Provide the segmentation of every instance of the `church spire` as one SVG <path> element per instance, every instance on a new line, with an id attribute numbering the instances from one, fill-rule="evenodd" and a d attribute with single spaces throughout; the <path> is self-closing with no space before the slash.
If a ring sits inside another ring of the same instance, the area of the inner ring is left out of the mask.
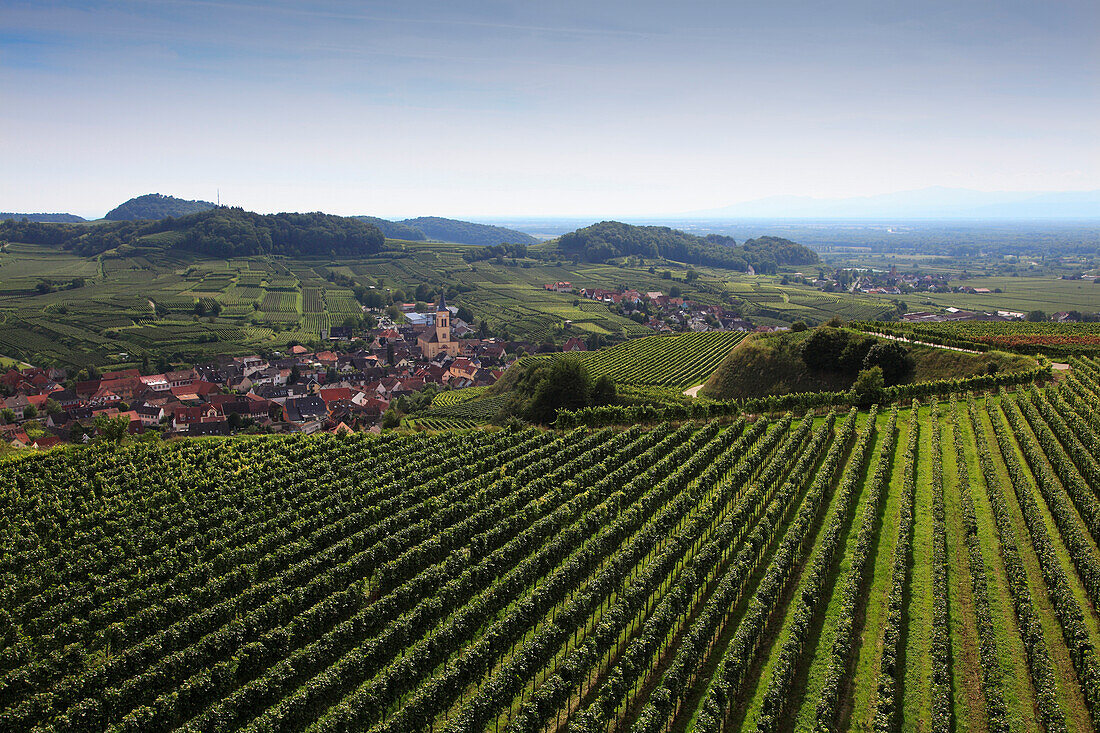
<path id="1" fill-rule="evenodd" d="M 447 310 L 447 307 L 444 294 L 441 291 L 439 298 L 437 309 L 437 312 L 441 312 Z"/>

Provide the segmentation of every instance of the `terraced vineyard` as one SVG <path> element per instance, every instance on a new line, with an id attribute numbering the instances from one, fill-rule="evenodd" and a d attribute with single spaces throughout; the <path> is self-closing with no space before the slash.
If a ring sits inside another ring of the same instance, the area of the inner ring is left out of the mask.
<path id="1" fill-rule="evenodd" d="M 461 389 L 444 391 L 437 393 L 433 398 L 431 403 L 433 407 L 441 407 L 455 405 L 475 399 L 479 397 L 486 391 L 487 387 L 482 386 Z"/>
<path id="2" fill-rule="evenodd" d="M 508 399 L 507 395 L 495 395 L 457 401 L 445 402 L 438 405 L 434 399 L 431 409 L 423 414 L 424 417 L 447 418 L 455 418 L 483 423 L 492 419 L 506 403 Z M 457 392 L 464 392 L 467 390 L 460 390 Z M 445 391 L 442 395 L 449 395 Z"/>
<path id="3" fill-rule="evenodd" d="M 411 428 L 437 431 L 442 430 L 459 430 L 476 428 L 483 424 L 481 421 L 469 419 L 427 416 L 408 417 L 405 421 L 406 426 Z"/>
<path id="4" fill-rule="evenodd" d="M 1069 376 L 1049 389 L 860 412 L 562 433 L 537 430 L 260 438 L 83 448 L 19 458 L 0 471 L 0 730 L 488 731 L 585 732 L 860 730 L 1088 731 L 1099 718 L 1100 568 L 1100 365 L 1079 359 Z"/>
<path id="5" fill-rule="evenodd" d="M 261 305 L 261 310 L 273 313 L 298 313 L 298 308 L 297 301 L 298 297 L 296 293 L 292 292 L 278 291 L 268 291 L 265 295 Z"/>
<path id="6" fill-rule="evenodd" d="M 651 336 L 633 340 L 611 348 L 592 352 L 576 352 L 575 355 L 582 359 L 593 377 L 607 375 L 624 384 L 682 388 L 701 383 L 710 376 L 733 347 L 745 337 L 744 332 L 702 332 L 671 336 Z M 554 354 L 551 358 L 561 358 L 564 354 Z M 549 357 L 537 356 L 532 359 Z"/>

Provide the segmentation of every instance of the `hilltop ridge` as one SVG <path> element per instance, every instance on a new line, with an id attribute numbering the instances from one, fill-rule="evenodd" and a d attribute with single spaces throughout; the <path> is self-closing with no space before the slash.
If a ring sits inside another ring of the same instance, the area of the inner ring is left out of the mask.
<path id="1" fill-rule="evenodd" d="M 157 193 L 151 193 L 129 199 L 105 214 L 104 219 L 108 221 L 124 221 L 155 220 L 197 213 L 215 208 L 216 204 L 210 202 L 198 200 L 187 200 Z"/>
<path id="2" fill-rule="evenodd" d="M 504 227 L 438 217 L 427 216 L 403 220 L 401 223 L 418 229 L 432 239 L 463 244 L 494 245 L 507 243 L 514 244 L 535 244 L 539 242 L 537 238 L 520 231 Z"/>
<path id="3" fill-rule="evenodd" d="M 0 221 L 13 220 L 26 220 L 30 222 L 47 223 L 77 223 L 84 222 L 87 220 L 82 217 L 68 213 L 30 213 L 0 212 Z"/>
<path id="4" fill-rule="evenodd" d="M 378 252 L 384 248 L 384 236 L 377 227 L 356 219 L 318 213 L 257 214 L 237 208 L 221 207 L 189 215 L 152 221 L 126 221 L 98 223 L 92 226 L 9 221 L 0 223 L 0 240 L 56 245 L 85 256 L 104 254 L 121 254 L 138 249 L 182 249 L 221 257 L 269 254 L 294 255 L 363 255 Z"/>
<path id="5" fill-rule="evenodd" d="M 814 251 L 792 241 L 778 237 L 768 236 L 748 240 L 739 247 L 732 237 L 714 234 L 701 237 L 664 226 L 638 226 L 615 221 L 603 221 L 564 235 L 553 241 L 565 254 L 575 256 L 591 262 L 598 262 L 622 256 L 662 257 L 690 264 L 715 266 L 746 272 L 750 267 L 761 273 L 774 273 L 780 265 L 806 265 L 819 263 L 819 257 Z"/>

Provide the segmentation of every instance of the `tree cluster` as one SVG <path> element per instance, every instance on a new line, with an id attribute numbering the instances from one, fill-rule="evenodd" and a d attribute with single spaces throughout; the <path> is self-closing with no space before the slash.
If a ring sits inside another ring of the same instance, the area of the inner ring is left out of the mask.
<path id="1" fill-rule="evenodd" d="M 319 213 L 283 213 L 272 215 L 261 215 L 239 209 L 219 209 L 213 212 L 197 215 L 192 222 L 185 224 L 182 248 L 223 256 L 240 256 L 260 254 L 303 255 L 333 254 L 338 255 L 361 255 L 381 251 L 385 238 L 377 228 L 357 220 Z"/>
<path id="2" fill-rule="evenodd" d="M 477 261 L 508 257 L 513 259 L 517 259 L 526 257 L 528 253 L 528 245 L 522 243 L 518 244 L 506 243 L 502 243 L 504 244 L 488 246 L 469 252 L 463 254 L 463 258 L 468 262 L 475 262 Z"/>
<path id="3" fill-rule="evenodd" d="M 855 375 L 864 370 L 878 368 L 885 386 L 892 386 L 906 381 L 912 377 L 915 367 L 914 360 L 905 346 L 895 341 L 880 341 L 872 337 L 836 327 L 826 325 L 815 328 L 802 344 L 802 358 L 807 367 L 813 370 Z"/>
<path id="4" fill-rule="evenodd" d="M 541 424 L 552 424 L 559 409 L 576 410 L 586 407 L 609 404 L 615 400 L 616 391 L 615 382 L 605 375 L 593 380 L 582 360 L 575 356 L 564 356 L 556 358 L 536 361 L 524 366 L 512 367 L 519 370 L 507 402 L 500 412 L 499 418 L 515 417 Z"/>

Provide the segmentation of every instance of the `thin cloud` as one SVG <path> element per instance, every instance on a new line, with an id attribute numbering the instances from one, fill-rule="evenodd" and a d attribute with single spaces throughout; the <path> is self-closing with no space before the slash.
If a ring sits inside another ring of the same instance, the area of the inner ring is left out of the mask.
<path id="1" fill-rule="evenodd" d="M 489 21 L 463 20 L 452 18 L 433 18 L 377 15 L 317 9 L 307 9 L 275 4 L 261 4 L 230 2 L 222 0 L 190 0 L 187 5 L 213 7 L 231 10 L 244 10 L 266 13 L 274 11 L 286 14 L 330 19 L 440 26 L 450 26 L 522 31 L 539 33 L 567 35 L 621 37 L 643 40 L 651 37 L 665 34 L 658 32 L 642 32 L 609 28 L 567 27 L 504 23 Z M 162 5 L 156 0 L 131 0 L 153 5 Z"/>

